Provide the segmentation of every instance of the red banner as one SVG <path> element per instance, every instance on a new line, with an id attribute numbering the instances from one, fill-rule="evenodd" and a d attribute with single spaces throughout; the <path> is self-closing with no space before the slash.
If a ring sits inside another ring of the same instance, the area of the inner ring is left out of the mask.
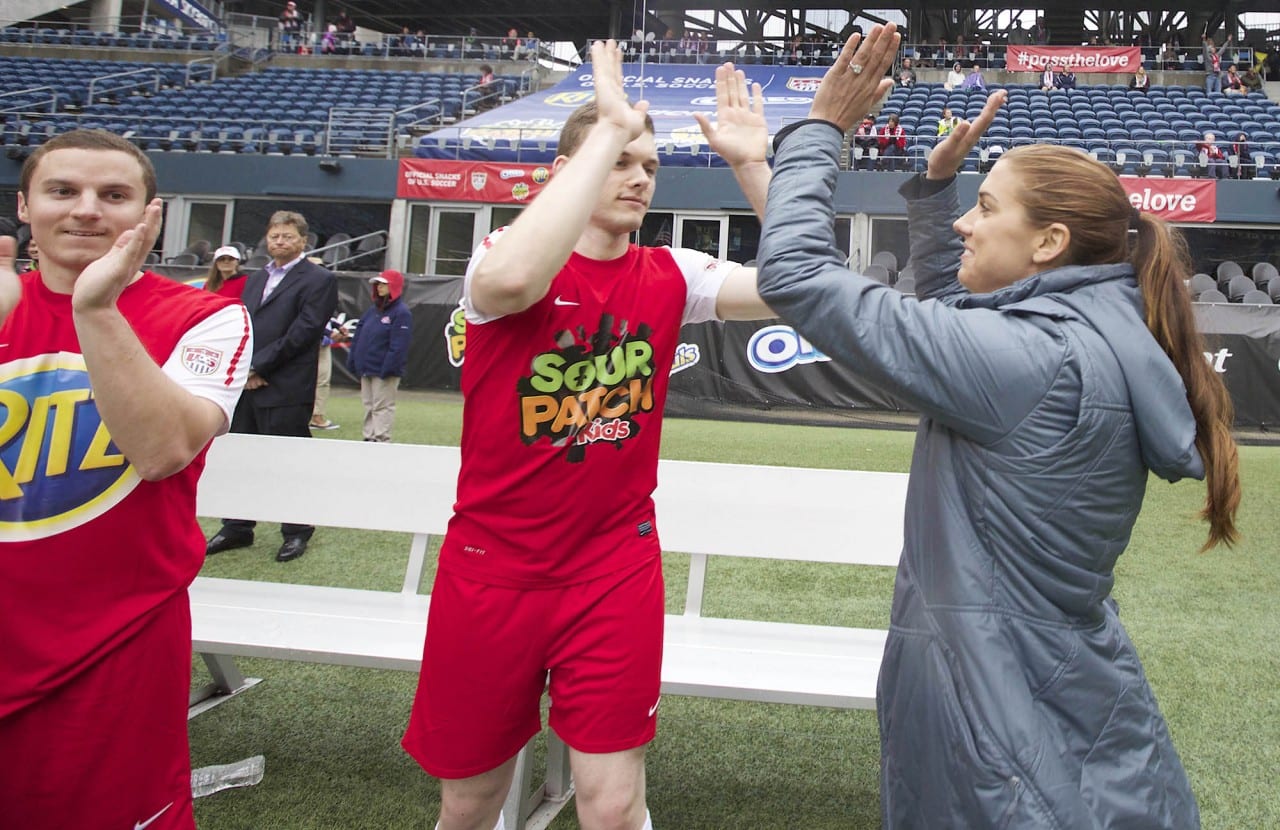
<path id="1" fill-rule="evenodd" d="M 546 165 L 440 160 L 410 158 L 400 160 L 396 197 L 417 200 L 474 201 L 493 203 L 520 203 L 528 201 L 538 194 L 550 177 L 550 167 Z"/>
<path id="2" fill-rule="evenodd" d="M 1154 178 L 1145 178 L 1122 176 L 1120 182 L 1128 194 L 1132 205 L 1142 211 L 1153 213 L 1170 222 L 1190 222 L 1213 223 L 1216 218 L 1216 189 L 1214 180 Z"/>
<path id="3" fill-rule="evenodd" d="M 1008 45 L 1006 56 L 1006 69 L 1010 71 L 1025 71 L 1042 72 L 1052 63 L 1076 73 L 1133 73 L 1141 63 L 1140 47 L 1045 46 Z"/>

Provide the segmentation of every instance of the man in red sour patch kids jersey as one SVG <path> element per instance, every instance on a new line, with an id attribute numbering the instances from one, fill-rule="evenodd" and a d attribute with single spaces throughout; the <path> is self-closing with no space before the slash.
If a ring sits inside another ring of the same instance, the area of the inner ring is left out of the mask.
<path id="1" fill-rule="evenodd" d="M 519 749 L 541 729 L 539 701 L 550 676 L 550 725 L 569 747 L 582 828 L 651 828 L 644 793 L 644 748 L 654 735 L 659 698 L 664 596 L 653 501 L 664 400 L 681 324 L 710 320 L 771 318 L 773 313 L 758 297 L 755 270 L 686 249 L 640 247 L 629 242 L 650 207 L 659 160 L 646 102 L 630 105 L 623 92 L 621 53 L 611 41 L 592 45 L 595 101 L 575 111 L 563 126 L 550 184 L 511 226 L 494 231 L 475 251 L 463 283 L 468 342 L 461 382 L 465 397 L 458 496 L 434 584 L 421 677 L 403 746 L 429 773 L 442 778 L 441 830 L 502 827 L 501 812 Z M 728 64 L 716 69 L 717 122 L 697 116 L 709 144 L 729 163 L 757 215 L 762 214 L 769 177 L 761 90 Z"/>
<path id="2" fill-rule="evenodd" d="M 252 345 L 248 315 L 238 302 L 140 270 L 161 226 L 154 169 L 144 153 L 107 131 L 75 130 L 50 139 L 27 159 L 19 176 L 18 211 L 40 247 L 40 270 L 14 274 L 15 240 L 0 239 L 0 539 L 0 828 L 194 829 L 186 721 L 191 660 L 191 627 L 187 588 L 203 562 L 203 537 L 195 517 L 196 486 L 210 439 L 225 431 L 247 375 Z"/>

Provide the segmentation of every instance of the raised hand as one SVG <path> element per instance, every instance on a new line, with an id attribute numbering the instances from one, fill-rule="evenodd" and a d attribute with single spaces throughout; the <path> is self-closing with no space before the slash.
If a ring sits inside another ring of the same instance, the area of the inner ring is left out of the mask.
<path id="1" fill-rule="evenodd" d="M 0 236 L 0 324 L 2 324 L 9 314 L 21 299 L 21 283 L 16 272 L 15 262 L 17 249 L 17 243 L 15 238 L 10 236 Z"/>
<path id="2" fill-rule="evenodd" d="M 768 126 L 764 114 L 762 89 L 758 83 L 752 83 L 749 91 L 744 71 L 736 70 L 732 62 L 727 62 L 715 70 L 715 84 L 717 107 L 715 124 L 711 122 L 704 113 L 693 113 L 712 150 L 732 166 L 766 161 L 768 139 Z"/>
<path id="3" fill-rule="evenodd" d="M 152 248 L 160 231 L 162 202 L 156 197 L 145 208 L 142 222 L 122 233 L 107 253 L 87 266 L 76 279 L 72 295 L 73 311 L 89 311 L 112 307 L 120 295 L 141 269 L 147 254 Z"/>
<path id="4" fill-rule="evenodd" d="M 644 130 L 644 123 L 649 104 L 643 100 L 631 105 L 627 98 L 623 85 L 622 52 L 614 40 L 594 42 L 591 47 L 591 53 L 595 99 L 599 115 L 599 122 L 610 124 L 624 131 L 630 141 L 640 136 Z"/>
<path id="5" fill-rule="evenodd" d="M 901 36 L 897 33 L 895 24 L 891 23 L 882 26 L 875 26 L 865 38 L 856 33 L 849 38 L 837 59 L 824 76 L 811 106 L 810 117 L 830 121 L 846 132 L 871 111 L 872 106 L 892 88 L 893 80 L 884 76 L 896 55 Z"/>
<path id="6" fill-rule="evenodd" d="M 1007 92 L 1002 89 L 993 92 L 989 95 L 982 111 L 973 121 L 962 120 L 945 139 L 934 147 L 929 157 L 927 175 L 928 179 L 945 179 L 955 175 L 963 164 L 965 158 L 982 136 L 1007 98 Z"/>

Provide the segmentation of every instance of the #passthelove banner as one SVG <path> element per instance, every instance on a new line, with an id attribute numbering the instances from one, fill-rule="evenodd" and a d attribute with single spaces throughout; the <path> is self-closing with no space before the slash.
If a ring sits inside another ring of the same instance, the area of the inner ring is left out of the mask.
<path id="1" fill-rule="evenodd" d="M 1006 68 L 1010 71 L 1025 71 L 1042 72 L 1053 63 L 1077 73 L 1133 73 L 1141 63 L 1141 56 L 1139 47 L 1055 46 L 1040 46 L 1008 45 L 1006 56 Z"/>
<path id="2" fill-rule="evenodd" d="M 1211 223 L 1216 220 L 1216 194 L 1215 181 L 1211 179 L 1189 179 L 1149 178 L 1121 176 L 1120 181 L 1128 195 L 1130 203 L 1139 210 L 1155 214 L 1170 222 L 1192 222 Z"/>
<path id="3" fill-rule="evenodd" d="M 417 200 L 476 201 L 495 203 L 520 203 L 530 201 L 550 179 L 550 169 L 547 165 L 439 160 L 407 158 L 400 161 L 396 198 Z"/>

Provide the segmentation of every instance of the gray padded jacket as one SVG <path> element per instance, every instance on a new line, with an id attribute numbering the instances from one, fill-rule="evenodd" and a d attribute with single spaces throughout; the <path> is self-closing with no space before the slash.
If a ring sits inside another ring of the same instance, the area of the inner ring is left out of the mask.
<path id="1" fill-rule="evenodd" d="M 803 123 L 779 143 L 759 254 L 759 290 L 765 301 L 817 347 L 912 404 L 922 413 L 911 466 L 904 539 L 878 693 L 882 750 L 881 803 L 886 828 L 1197 828 L 1199 817 L 1194 796 L 1133 646 L 1110 598 L 1115 560 L 1127 546 L 1150 470 L 1169 480 L 1204 475 L 1194 443 L 1195 426 L 1180 376 L 1144 326 L 1141 297 L 1130 265 L 1067 267 L 1045 271 L 987 295 L 970 294 L 955 280 L 962 244 L 951 225 L 959 214 L 955 183 L 926 197 L 920 177 L 907 182 L 911 250 L 917 281 L 917 298 L 847 271 L 832 236 L 832 200 L 841 136 L 829 123 Z"/>

